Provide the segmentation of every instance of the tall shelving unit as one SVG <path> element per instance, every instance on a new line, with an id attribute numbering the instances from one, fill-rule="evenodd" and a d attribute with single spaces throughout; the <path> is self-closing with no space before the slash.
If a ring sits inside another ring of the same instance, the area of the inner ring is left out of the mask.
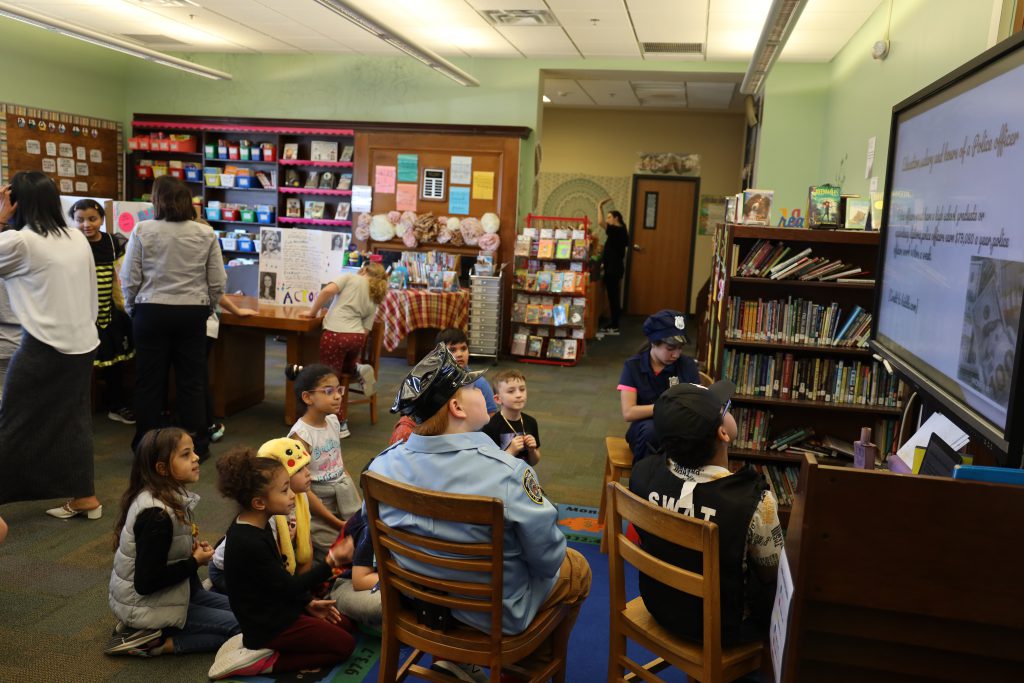
<path id="1" fill-rule="evenodd" d="M 589 274 L 586 267 L 589 255 L 590 238 L 588 217 L 536 216 L 531 214 L 526 217 L 526 227 L 537 232 L 537 237 L 530 240 L 528 253 L 521 253 L 518 242 L 514 262 L 511 353 L 522 362 L 574 366 L 585 351 L 586 296 Z M 552 255 L 544 254 L 545 242 L 551 243 Z M 566 275 L 571 276 L 572 286 L 566 287 Z M 570 344 L 575 349 L 572 353 L 565 349 Z M 564 229 L 566 237 L 555 237 Z M 552 232 L 550 237 L 543 237 L 548 229 Z M 568 255 L 564 252 L 568 241 Z"/>
<path id="2" fill-rule="evenodd" d="M 715 235 L 704 344 L 699 353 L 710 376 L 735 380 L 739 388 L 733 399 L 733 412 L 738 418 L 740 447 L 729 450 L 731 459 L 750 463 L 771 474 L 769 482 L 781 489 L 780 502 L 795 490 L 795 471 L 802 457 L 766 447 L 774 437 L 798 427 L 813 426 L 816 438 L 827 434 L 852 443 L 863 426 L 873 427 L 873 439 L 885 451 L 901 412 L 903 389 L 896 379 L 879 366 L 866 347 L 831 345 L 827 324 L 837 316 L 840 324 L 831 326 L 834 333 L 857 306 L 871 314 L 875 292 L 873 282 L 843 282 L 738 276 L 737 268 L 761 241 L 784 244 L 794 254 L 810 248 L 811 256 L 837 259 L 872 273 L 875 267 L 880 233 L 868 231 L 827 231 L 721 224 Z M 788 372 L 794 379 L 782 396 Z M 828 319 L 821 311 L 836 305 Z M 850 371 L 849 367 L 860 367 L 860 375 Z M 787 518 L 788 505 L 779 510 Z M 806 383 L 801 393 L 800 379 Z"/>

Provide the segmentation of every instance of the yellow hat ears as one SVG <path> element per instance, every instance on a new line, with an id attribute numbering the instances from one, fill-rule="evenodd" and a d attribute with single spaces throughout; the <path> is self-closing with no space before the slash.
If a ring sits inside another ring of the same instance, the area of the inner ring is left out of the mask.
<path id="1" fill-rule="evenodd" d="M 285 437 L 268 440 L 261 446 L 258 452 L 258 457 L 274 458 L 286 467 L 289 477 L 293 475 L 311 462 L 311 456 L 301 441 Z"/>

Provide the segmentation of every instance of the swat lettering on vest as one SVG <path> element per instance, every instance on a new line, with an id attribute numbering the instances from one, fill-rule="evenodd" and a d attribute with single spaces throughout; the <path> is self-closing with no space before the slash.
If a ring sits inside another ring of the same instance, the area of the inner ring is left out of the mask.
<path id="1" fill-rule="evenodd" d="M 666 509 L 692 517 L 696 517 L 692 502 L 686 504 L 682 500 L 669 496 L 664 496 L 653 490 L 649 495 L 649 500 L 652 504 L 659 505 Z M 716 509 L 705 506 L 701 506 L 700 512 L 705 521 L 712 521 L 717 513 Z"/>

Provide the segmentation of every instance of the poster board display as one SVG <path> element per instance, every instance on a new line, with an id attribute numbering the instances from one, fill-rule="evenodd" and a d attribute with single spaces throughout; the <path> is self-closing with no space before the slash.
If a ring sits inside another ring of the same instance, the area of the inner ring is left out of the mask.
<path id="1" fill-rule="evenodd" d="M 41 171 L 51 177 L 62 195 L 85 197 L 122 197 L 124 184 L 122 123 L 113 121 L 0 102 L 0 173 L 4 183 L 15 173 L 22 171 Z"/>
<path id="2" fill-rule="evenodd" d="M 264 227 L 260 233 L 261 250 L 259 266 L 258 293 L 260 303 L 283 305 L 310 305 L 321 289 L 343 272 L 343 260 L 351 236 L 347 233 L 314 230 Z"/>
<path id="3" fill-rule="evenodd" d="M 154 208 L 152 203 L 135 201 L 121 201 L 107 200 L 103 203 L 106 214 L 106 231 L 112 234 L 119 232 L 126 236 L 130 235 L 137 223 L 144 220 L 150 220 L 154 218 Z"/>

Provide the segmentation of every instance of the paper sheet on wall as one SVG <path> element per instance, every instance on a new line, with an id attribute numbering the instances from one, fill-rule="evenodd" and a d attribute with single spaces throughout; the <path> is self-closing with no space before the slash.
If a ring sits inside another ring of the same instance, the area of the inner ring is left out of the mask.
<path id="1" fill-rule="evenodd" d="M 483 200 L 492 200 L 494 193 L 494 172 L 488 172 L 476 171 L 472 173 L 473 178 L 472 191 L 472 198 Z"/>
<path id="2" fill-rule="evenodd" d="M 397 154 L 397 180 L 400 182 L 418 182 L 418 154 Z"/>
<path id="3" fill-rule="evenodd" d="M 448 213 L 451 215 L 468 215 L 470 202 L 470 187 L 461 187 L 451 186 L 449 189 L 449 206 Z"/>
<path id="4" fill-rule="evenodd" d="M 770 652 L 774 669 L 776 681 L 781 681 L 782 667 L 788 628 L 788 621 L 793 593 L 793 583 L 788 559 L 784 548 L 780 559 L 776 593 L 770 623 Z"/>
<path id="5" fill-rule="evenodd" d="M 472 179 L 472 157 L 468 156 L 451 156 L 450 179 L 450 184 L 470 185 Z"/>
<path id="6" fill-rule="evenodd" d="M 395 206 L 398 211 L 417 211 L 417 185 L 413 183 L 397 183 Z"/>
<path id="7" fill-rule="evenodd" d="M 258 282 L 259 298 L 261 302 L 282 305 L 310 305 L 324 285 L 338 277 L 342 271 L 342 262 L 348 235 L 338 241 L 339 233 L 317 230 L 297 229 L 263 228 L 261 232 L 261 250 Z"/>
<path id="8" fill-rule="evenodd" d="M 359 213 L 372 211 L 372 190 L 371 186 L 357 185 L 353 185 L 352 190 L 351 207 L 353 212 Z"/>
<path id="9" fill-rule="evenodd" d="M 388 194 L 395 192 L 396 170 L 395 166 L 377 166 L 375 169 L 375 177 L 374 188 L 376 192 Z"/>
<path id="10" fill-rule="evenodd" d="M 875 155 L 876 143 L 876 137 L 873 136 L 868 139 L 867 145 L 866 162 L 865 179 L 870 178 L 872 174 Z"/>

